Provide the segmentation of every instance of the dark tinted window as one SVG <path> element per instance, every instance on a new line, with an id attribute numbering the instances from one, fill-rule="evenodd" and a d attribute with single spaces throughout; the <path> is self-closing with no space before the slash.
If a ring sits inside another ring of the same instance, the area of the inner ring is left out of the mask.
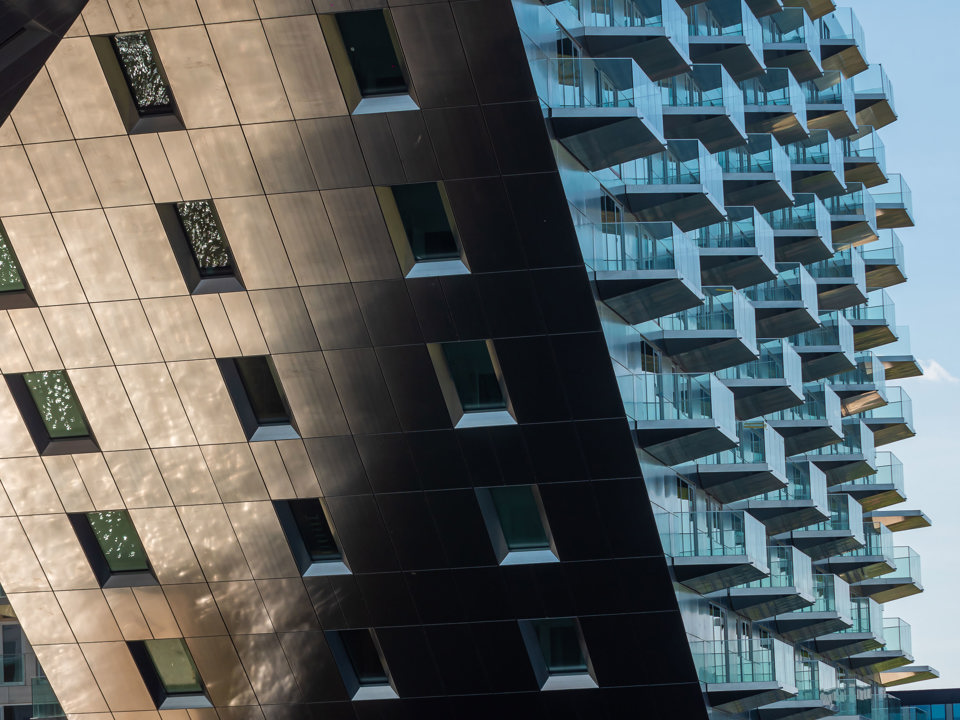
<path id="1" fill-rule="evenodd" d="M 292 500 L 287 502 L 302 540 L 312 561 L 321 562 L 341 559 L 341 554 L 333 536 L 320 502 L 314 499 L 307 500 Z"/>
<path id="2" fill-rule="evenodd" d="M 398 186 L 392 188 L 395 199 L 413 255 L 417 261 L 458 258 L 460 253 L 436 182 Z"/>
<path id="3" fill-rule="evenodd" d="M 383 11 L 372 11 L 344 13 L 336 15 L 338 26 L 355 76 L 362 96 L 372 96 L 407 93 L 407 86 L 387 24 Z"/>
<path id="4" fill-rule="evenodd" d="M 469 341 L 441 345 L 464 412 L 470 412 L 505 409 L 506 403 L 485 342 L 481 341 Z"/>
<path id="5" fill-rule="evenodd" d="M 587 665 L 581 649 L 576 621 L 571 619 L 537 621 L 535 625 L 538 639 L 545 663 L 550 674 L 577 674 L 587 672 Z"/>
<path id="6" fill-rule="evenodd" d="M 24 290 L 25 286 L 22 277 L 20 268 L 15 256 L 13 249 L 2 227 L 0 227 L 0 292 Z"/>
<path id="7" fill-rule="evenodd" d="M 201 276 L 227 275 L 233 273 L 230 252 L 212 202 L 207 200 L 176 203 L 177 214 L 186 237 L 193 257 Z"/>
<path id="8" fill-rule="evenodd" d="M 530 486 L 490 488 L 490 492 L 507 546 L 511 550 L 549 549 L 549 541 L 543 525 L 537 501 Z"/>
<path id="9" fill-rule="evenodd" d="M 42 419 L 47 432 L 52 439 L 89 436 L 89 432 L 78 400 L 66 372 L 62 370 L 25 373 L 23 378 Z"/>
<path id="10" fill-rule="evenodd" d="M 279 387 L 266 356 L 234 358 L 235 364 L 246 394 L 257 421 L 261 425 L 290 423 L 290 419 Z"/>
<path id="11" fill-rule="evenodd" d="M 111 572 L 147 571 L 149 567 L 145 551 L 128 513 L 124 511 L 87 512 L 86 517 Z"/>
<path id="12" fill-rule="evenodd" d="M 368 630 L 350 630 L 340 632 L 339 634 L 359 684 L 363 686 L 388 684 L 388 677 L 381 661 L 372 637 Z"/>
<path id="13" fill-rule="evenodd" d="M 125 79 L 139 111 L 142 114 L 170 112 L 172 108 L 172 95 L 162 76 L 154 51 L 145 32 L 133 32 L 113 36 L 111 41 Z"/>
<path id="14" fill-rule="evenodd" d="M 182 639 L 144 640 L 147 652 L 166 693 L 172 695 L 196 694 L 204 691 L 198 670 L 186 645 Z"/>

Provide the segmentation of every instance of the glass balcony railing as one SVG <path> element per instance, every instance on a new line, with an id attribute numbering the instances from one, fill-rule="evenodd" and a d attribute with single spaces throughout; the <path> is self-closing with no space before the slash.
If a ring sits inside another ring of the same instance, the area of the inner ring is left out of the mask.
<path id="1" fill-rule="evenodd" d="M 886 174 L 886 160 L 885 147 L 877 131 L 872 126 L 860 126 L 857 133 L 841 139 L 844 157 L 853 159 L 866 160 L 875 160 L 883 173 Z"/>
<path id="2" fill-rule="evenodd" d="M 811 193 L 797 193 L 793 206 L 766 213 L 763 215 L 775 230 L 815 230 L 821 237 L 829 237 L 831 228 L 830 214 L 823 202 L 815 195 Z"/>
<path id="3" fill-rule="evenodd" d="M 600 171 L 595 175 L 603 182 L 619 182 L 629 185 L 700 185 L 722 205 L 723 195 L 723 173 L 715 157 L 697 140 L 670 140 L 667 144 L 667 149 L 663 152 L 623 164 L 614 169 Z"/>
<path id="4" fill-rule="evenodd" d="M 863 29 L 857 17 L 851 8 L 837 8 L 836 10 L 821 18 L 817 22 L 822 40 L 850 40 L 860 49 L 861 54 L 865 54 L 865 37 Z"/>
<path id="5" fill-rule="evenodd" d="M 636 272 L 662 270 L 676 270 L 679 276 L 693 280 L 699 279 L 700 269 L 698 249 L 689 236 L 678 229 L 672 222 L 629 223 L 619 222 L 615 223 L 594 223 L 582 225 L 577 228 L 585 263 L 593 271 L 619 271 Z"/>
<path id="6" fill-rule="evenodd" d="M 838 71 L 831 71 L 827 70 L 821 78 L 805 82 L 802 86 L 808 106 L 813 105 L 819 105 L 840 106 L 836 108 L 829 108 L 833 110 L 841 109 L 853 121 L 856 112 L 854 92 L 852 82 L 843 78 L 842 74 Z"/>
<path id="7" fill-rule="evenodd" d="M 875 524 L 871 521 L 864 521 L 864 546 L 842 554 L 846 557 L 884 557 L 892 560 L 894 556 L 893 533 L 884 525 L 879 523 Z"/>
<path id="8" fill-rule="evenodd" d="M 821 327 L 793 336 L 790 340 L 793 345 L 798 348 L 829 346 L 839 346 L 843 351 L 852 353 L 854 346 L 853 329 L 848 320 L 840 313 L 836 311 L 825 313 L 819 315 Z"/>
<path id="9" fill-rule="evenodd" d="M 826 508 L 828 504 L 828 497 L 825 473 L 811 463 L 803 461 L 787 461 L 786 468 L 788 483 L 786 487 L 761 495 L 756 499 L 775 501 L 810 501 L 820 507 Z"/>
<path id="10" fill-rule="evenodd" d="M 669 0 L 566 0 L 576 12 L 581 23 L 587 27 L 620 28 L 640 28 L 649 27 L 664 28 L 668 37 L 676 43 L 683 42 L 683 55 L 688 56 L 687 18 L 676 2 Z"/>
<path id="11" fill-rule="evenodd" d="M 748 134 L 748 140 L 746 144 L 717 153 L 717 157 L 723 172 L 734 174 L 763 173 L 772 173 L 776 181 L 789 191 L 792 184 L 790 160 L 785 150 L 771 134 L 754 134 Z"/>
<path id="12" fill-rule="evenodd" d="M 870 190 L 876 205 L 890 205 L 903 206 L 909 214 L 913 215 L 912 191 L 901 174 L 891 173 L 888 177 L 888 182 L 882 185 L 877 186 Z"/>
<path id="13" fill-rule="evenodd" d="M 852 627 L 839 631 L 843 633 L 871 633 L 882 637 L 884 621 L 881 605 L 869 598 L 851 598 L 851 608 L 853 623 Z"/>
<path id="14" fill-rule="evenodd" d="M 35 677 L 31 679 L 32 703 L 32 711 L 31 720 L 35 719 L 50 718 L 60 718 L 66 716 L 46 677 Z"/>
<path id="15" fill-rule="evenodd" d="M 786 472 L 784 441 L 781 435 L 761 421 L 737 422 L 738 445 L 730 449 L 702 457 L 696 461 L 698 465 L 733 465 L 762 464 L 768 466 L 783 477 Z"/>
<path id="16" fill-rule="evenodd" d="M 842 179 L 844 173 L 841 141 L 835 138 L 826 130 L 812 130 L 808 139 L 789 144 L 785 146 L 792 165 L 812 165 L 823 166 L 823 170 L 829 170 Z"/>
<path id="17" fill-rule="evenodd" d="M 721 64 L 696 64 L 690 71 L 659 81 L 662 105 L 666 107 L 685 108 L 723 108 L 742 129 L 744 125 L 744 104 L 742 92 Z"/>
<path id="18" fill-rule="evenodd" d="M 800 85 L 788 70 L 780 68 L 769 68 L 764 75 L 742 81 L 740 84 L 744 97 L 745 106 L 758 107 L 764 111 L 772 111 L 777 108 L 790 107 L 802 125 L 806 126 L 806 104 L 804 95 Z"/>
<path id="19" fill-rule="evenodd" d="M 890 328 L 896 328 L 896 318 L 894 301 L 884 289 L 870 291 L 867 295 L 867 302 L 846 308 L 842 312 L 847 319 L 855 321 L 860 320 L 864 321 L 871 320 L 881 321 Z M 856 254 L 860 254 L 858 247 L 843 252 L 849 252 L 853 250 Z"/>
<path id="20" fill-rule="evenodd" d="M 884 406 L 865 411 L 861 416 L 866 419 L 902 419 L 909 425 L 913 424 L 912 400 L 901 386 L 896 385 L 888 387 L 888 403 Z"/>
<path id="21" fill-rule="evenodd" d="M 815 449 L 810 454 L 816 456 L 831 456 L 864 455 L 869 461 L 872 466 L 875 461 L 875 448 L 873 438 L 873 432 L 863 423 L 859 419 L 852 422 L 848 419 L 843 421 L 842 425 L 844 438 L 840 442 Z"/>
<path id="22" fill-rule="evenodd" d="M 697 331 L 712 332 L 727 330 L 735 330 L 746 346 L 756 351 L 756 327 L 754 307 L 741 291 L 730 287 L 704 287 L 704 302 L 697 307 L 663 316 L 637 326 L 643 334 L 662 332 Z"/>
<path id="23" fill-rule="evenodd" d="M 775 249 L 773 230 L 762 216 L 752 207 L 727 207 L 727 220 L 691 231 L 690 236 L 699 248 L 756 248 L 761 256 L 769 258 L 773 261 Z"/>
<path id="24" fill-rule="evenodd" d="M 847 248 L 836 252 L 830 258 L 810 264 L 809 269 L 811 276 L 815 279 L 849 279 L 851 283 L 866 291 L 866 274 L 865 265 L 862 256 L 857 248 Z"/>
<path id="25" fill-rule="evenodd" d="M 867 351 L 857 354 L 855 360 L 857 364 L 854 369 L 834 376 L 828 379 L 829 384 L 836 389 L 844 389 L 850 386 L 870 385 L 880 391 L 885 390 L 885 371 L 882 361 L 873 352 Z"/>
<path id="26" fill-rule="evenodd" d="M 802 363 L 800 357 L 786 340 L 776 339 L 758 343 L 759 356 L 756 360 L 727 368 L 718 371 L 716 375 L 722 379 L 753 379 L 757 380 L 778 379 L 785 379 L 790 385 L 799 386 L 802 382 Z"/>
<path id="27" fill-rule="evenodd" d="M 813 579 L 813 592 L 815 599 L 814 604 L 796 612 L 821 613 L 836 613 L 842 617 L 848 618 L 852 617 L 852 601 L 847 583 L 835 575 L 831 574 L 814 574 Z"/>
<path id="28" fill-rule="evenodd" d="M 813 596 L 813 579 L 812 562 L 809 556 L 790 546 L 769 546 L 768 551 L 768 565 L 771 572 L 767 577 L 739 586 L 749 588 L 796 588 L 799 593 Z"/>
<path id="29" fill-rule="evenodd" d="M 760 22 L 743 0 L 729 0 L 723 6 L 724 13 L 716 13 L 710 6 L 701 4 L 686 8 L 689 36 L 694 37 L 742 37 L 755 56 L 762 61 L 763 55 L 763 32 Z"/>
<path id="30" fill-rule="evenodd" d="M 885 650 L 901 652 L 907 655 L 912 655 L 912 639 L 911 626 L 906 622 L 899 618 L 883 618 L 883 634 Z"/>
<path id="31" fill-rule="evenodd" d="M 816 659 L 807 652 L 797 649 L 796 673 L 798 693 L 795 699 L 801 701 L 811 701 L 822 700 L 829 704 L 834 704 L 837 699 L 839 681 L 836 668 Z"/>
<path id="32" fill-rule="evenodd" d="M 856 95 L 880 95 L 885 97 L 892 109 L 894 108 L 894 96 L 892 84 L 881 64 L 871 64 L 867 70 L 858 74 L 852 78 Z"/>
<path id="33" fill-rule="evenodd" d="M 761 18 L 764 44 L 794 44 L 811 48 L 816 50 L 816 56 L 819 61 L 819 35 L 805 11 L 799 8 L 788 8 L 781 12 Z"/>
<path id="34" fill-rule="evenodd" d="M 911 548 L 907 546 L 894 546 L 893 556 L 896 567 L 894 571 L 883 576 L 884 579 L 890 579 L 912 581 L 919 585 L 921 584 L 921 562 L 919 554 Z"/>
<path id="35" fill-rule="evenodd" d="M 885 345 L 876 351 L 883 357 L 912 357 L 909 326 L 901 326 L 897 325 L 895 328 L 896 341 Z"/>
<path id="36" fill-rule="evenodd" d="M 895 264 L 903 270 L 905 269 L 905 258 L 903 244 L 894 230 L 890 229 L 880 229 L 878 241 L 858 247 L 866 265 Z"/>
<path id="37" fill-rule="evenodd" d="M 731 435 L 735 432 L 734 394 L 713 374 L 688 374 L 651 372 L 623 375 L 617 377 L 627 416 L 637 422 L 699 420 L 713 420 L 729 431 Z"/>
<path id="38" fill-rule="evenodd" d="M 823 521 L 806 528 L 810 530 L 823 531 L 850 531 L 859 537 L 862 533 L 862 509 L 852 498 L 841 494 L 828 494 L 828 505 L 830 517 Z"/>
<path id="39" fill-rule="evenodd" d="M 802 404 L 773 413 L 768 416 L 771 420 L 796 421 L 815 421 L 828 422 L 840 428 L 841 402 L 838 396 L 831 388 L 819 383 L 804 385 L 804 400 Z"/>
<path id="40" fill-rule="evenodd" d="M 877 451 L 876 457 L 877 472 L 851 481 L 852 486 L 892 486 L 900 492 L 901 496 L 905 496 L 904 466 L 897 456 L 888 451 Z"/>
<path id="41" fill-rule="evenodd" d="M 778 682 L 785 686 L 796 687 L 794 647 L 774 638 L 749 638 L 736 641 L 697 641 L 690 644 L 700 681 L 709 684 L 768 682 Z"/>
<path id="42" fill-rule="evenodd" d="M 817 290 L 815 281 L 804 266 L 798 263 L 783 264 L 777 263 L 778 273 L 776 277 L 766 282 L 757 284 L 744 289 L 745 294 L 752 302 L 800 302 L 812 309 L 816 307 Z"/>
<path id="43" fill-rule="evenodd" d="M 762 565 L 766 559 L 766 536 L 764 526 L 750 514 L 739 510 L 707 510 L 701 511 L 674 513 L 661 513 L 656 515 L 657 525 L 665 551 L 673 558 L 690 557 L 744 556 L 754 559 Z"/>
<path id="44" fill-rule="evenodd" d="M 876 205 L 873 195 L 860 183 L 850 182 L 847 186 L 847 191 L 843 194 L 827 198 L 825 204 L 831 217 L 844 216 L 864 216 L 866 221 L 875 225 L 876 213 Z"/>

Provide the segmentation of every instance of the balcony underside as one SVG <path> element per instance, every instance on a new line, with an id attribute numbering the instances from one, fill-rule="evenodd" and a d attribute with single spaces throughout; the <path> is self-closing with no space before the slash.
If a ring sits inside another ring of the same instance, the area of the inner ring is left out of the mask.
<path id="1" fill-rule="evenodd" d="M 908 578 L 890 578 L 879 577 L 868 579 L 851 586 L 851 597 L 868 597 L 881 604 L 906 597 L 918 594 L 923 592 L 923 587 L 919 582 Z"/>
<path id="2" fill-rule="evenodd" d="M 665 143 L 656 130 L 641 116 L 636 108 L 625 107 L 621 108 L 562 108 L 549 110 L 550 125 L 557 140 L 592 172 L 660 152 L 665 148 Z"/>
<path id="3" fill-rule="evenodd" d="M 861 653 L 845 658 L 838 658 L 842 663 L 853 671 L 862 674 L 871 674 L 894 669 L 912 663 L 914 659 L 912 655 L 899 650 L 889 650 L 881 649 Z"/>
<path id="4" fill-rule="evenodd" d="M 670 38 L 666 37 L 666 30 L 662 27 L 589 27 L 574 31 L 573 35 L 585 48 L 592 57 L 633 58 L 651 80 L 659 80 L 689 71 L 690 61 Z"/>
<path id="5" fill-rule="evenodd" d="M 853 357 L 845 352 L 841 346 L 812 346 L 808 348 L 795 348 L 801 357 L 803 370 L 803 381 L 811 382 L 852 370 L 856 366 Z"/>
<path id="6" fill-rule="evenodd" d="M 738 464 L 714 465 L 698 464 L 680 468 L 680 473 L 695 481 L 715 498 L 724 504 L 752 497 L 784 488 L 787 484 L 786 478 L 778 471 L 772 468 L 767 464 L 758 463 L 754 464 Z"/>
<path id="7" fill-rule="evenodd" d="M 825 70 L 832 70 L 841 72 L 845 78 L 850 78 L 867 70 L 869 64 L 860 48 L 851 40 L 829 39 L 821 39 L 821 61 Z"/>
<path id="8" fill-rule="evenodd" d="M 901 204 L 882 204 L 878 203 L 876 207 L 877 217 L 877 226 L 881 229 L 895 229 L 913 227 L 915 224 L 908 208 Z"/>
<path id="9" fill-rule="evenodd" d="M 874 218 L 867 218 L 862 215 L 852 215 L 848 216 L 831 216 L 831 228 L 832 244 L 835 249 L 843 249 L 868 243 L 878 239 L 877 229 Z"/>
<path id="10" fill-rule="evenodd" d="M 875 473 L 877 469 L 874 459 L 859 453 L 851 453 L 840 455 L 812 455 L 808 458 L 826 474 L 827 487 L 843 484 Z"/>
<path id="11" fill-rule="evenodd" d="M 876 634 L 869 632 L 856 633 L 850 632 L 836 632 L 819 636 L 805 643 L 810 649 L 822 655 L 827 659 L 836 661 L 847 657 L 852 654 L 875 650 L 883 645 L 882 641 Z"/>
<path id="12" fill-rule="evenodd" d="M 893 260 L 886 262 L 871 261 L 871 263 L 866 265 L 866 275 L 867 287 L 870 289 L 878 289 L 891 287 L 906 282 L 907 278 L 903 268 Z"/>
<path id="13" fill-rule="evenodd" d="M 865 418 L 865 424 L 874 432 L 874 446 L 880 446 L 915 436 L 915 431 L 911 424 L 905 418 Z"/>
<path id="14" fill-rule="evenodd" d="M 891 671 L 884 672 L 880 673 L 880 682 L 885 687 L 892 687 L 917 682 L 938 679 L 940 675 L 939 671 L 929 666 L 902 666 Z"/>
<path id="15" fill-rule="evenodd" d="M 792 699 L 775 703 L 758 709 L 758 720 L 817 720 L 835 715 L 838 707 L 827 700 L 817 699 L 804 700 Z"/>
<path id="16" fill-rule="evenodd" d="M 796 588 L 790 586 L 773 588 L 731 588 L 726 591 L 725 604 L 737 612 L 752 620 L 759 620 L 811 606 L 815 600 L 813 596 Z M 717 599 L 717 595 L 710 598 Z"/>
<path id="17" fill-rule="evenodd" d="M 820 234 L 815 230 L 807 229 L 790 230 L 776 229 L 774 232 L 776 252 L 776 262 L 781 263 L 798 262 L 806 265 L 831 258 L 835 252 L 830 238 Z"/>
<path id="18" fill-rule="evenodd" d="M 883 392 L 879 390 L 874 386 L 842 385 L 832 385 L 832 389 L 841 397 L 841 410 L 843 418 L 854 415 L 873 409 L 885 406 L 888 401 Z"/>
<path id="19" fill-rule="evenodd" d="M 862 304 L 867 302 L 866 287 L 859 284 L 852 278 L 817 278 L 818 306 L 821 312 L 833 310 L 838 310 Z"/>
<path id="20" fill-rule="evenodd" d="M 777 534 L 784 533 L 819 523 L 829 518 L 829 513 L 825 507 L 817 505 L 813 500 L 748 500 L 734 505 L 738 509 L 744 509 L 764 524 L 769 534 Z"/>
<path id="21" fill-rule="evenodd" d="M 685 139 L 694 138 L 700 140 L 709 152 L 714 153 L 745 144 L 747 140 L 744 128 L 722 107 L 689 108 L 663 106 L 663 119 L 665 135 L 669 139 Z"/>
<path id="22" fill-rule="evenodd" d="M 637 445 L 667 465 L 675 465 L 736 447 L 738 438 L 734 431 L 729 433 L 711 419 L 694 420 L 637 421 L 635 432 L 635 441 Z"/>
<path id="23" fill-rule="evenodd" d="M 866 513 L 906 501 L 906 497 L 902 490 L 891 484 L 877 484 L 873 485 L 853 484 L 842 484 L 834 490 L 848 494 L 861 504 Z"/>
<path id="24" fill-rule="evenodd" d="M 885 369 L 885 376 L 887 380 L 903 379 L 922 376 L 924 371 L 913 356 L 905 355 L 903 356 L 880 356 Z"/>
<path id="25" fill-rule="evenodd" d="M 895 121 L 897 116 L 886 96 L 879 94 L 857 94 L 855 103 L 856 111 L 856 121 L 858 125 L 868 125 L 878 130 Z"/>
<path id="26" fill-rule="evenodd" d="M 762 57 L 757 57 L 742 36 L 713 36 L 690 37 L 689 41 L 691 58 L 694 63 L 721 64 L 735 81 L 740 81 L 765 73 L 765 68 Z"/>
<path id="27" fill-rule="evenodd" d="M 784 7 L 799 7 L 805 9 L 811 19 L 817 19 L 836 10 L 837 5 L 835 0 L 783 0 Z"/>
<path id="28" fill-rule="evenodd" d="M 786 456 L 791 456 L 804 453 L 839 442 L 844 438 L 839 422 L 833 419 L 808 419 L 806 420 L 768 420 L 768 424 L 784 438 Z"/>
<path id="29" fill-rule="evenodd" d="M 822 199 L 841 194 L 846 191 L 845 178 L 839 177 L 827 164 L 792 164 L 792 184 L 794 193 L 815 193 Z"/>
<path id="30" fill-rule="evenodd" d="M 790 188 L 783 186 L 772 173 L 762 172 L 755 173 L 723 173 L 725 203 L 729 206 L 753 206 L 760 212 L 770 212 L 793 205 L 794 200 Z"/>
<path id="31" fill-rule="evenodd" d="M 738 288 L 743 288 L 766 282 L 776 277 L 776 270 L 772 257 L 765 257 L 755 248 L 700 248 L 701 281 L 703 285 L 732 286 Z"/>
<path id="32" fill-rule="evenodd" d="M 898 510 L 876 511 L 870 513 L 869 517 L 865 517 L 866 520 L 873 520 L 881 523 L 893 532 L 930 527 L 931 523 L 930 519 L 920 510 Z"/>
<path id="33" fill-rule="evenodd" d="M 702 185 L 677 184 L 679 185 L 625 185 L 614 194 L 640 221 L 672 221 L 685 232 L 720 222 L 725 216 L 725 209 L 719 202 L 720 198 L 714 199 Z"/>
<path id="34" fill-rule="evenodd" d="M 757 337 L 766 338 L 785 338 L 819 327 L 818 309 L 805 306 L 801 301 L 755 301 L 754 305 L 757 322 Z"/>
<path id="35" fill-rule="evenodd" d="M 714 331 L 703 330 L 664 331 L 647 335 L 648 341 L 670 357 L 688 372 L 710 372 L 752 361 L 757 357 L 756 347 L 745 342 L 740 332 L 735 329 Z"/>
<path id="36" fill-rule="evenodd" d="M 758 133 L 773 134 L 780 144 L 786 144 L 803 140 L 809 138 L 809 130 L 796 109 L 789 105 L 750 106 L 749 104 L 746 108 L 746 128 L 748 133 Z"/>
<path id="37" fill-rule="evenodd" d="M 854 331 L 854 346 L 856 351 L 861 351 L 879 347 L 895 342 L 898 338 L 895 332 L 895 328 L 890 326 L 887 321 L 882 319 L 874 320 L 854 320 L 850 321 Z"/>
<path id="38" fill-rule="evenodd" d="M 719 591 L 734 586 L 760 579 L 770 572 L 765 563 L 760 563 L 746 555 L 737 556 L 710 556 L 676 557 L 672 560 L 674 575 L 677 581 L 701 594 Z"/>
<path id="39" fill-rule="evenodd" d="M 738 420 L 746 420 L 793 407 L 803 403 L 803 396 L 802 389 L 793 386 L 785 379 L 773 378 L 775 379 L 727 379 L 722 382 L 734 392 L 736 416 Z"/>
<path id="40" fill-rule="evenodd" d="M 702 296 L 694 282 L 680 276 L 676 270 L 596 272 L 597 291 L 603 301 L 630 324 L 637 324 L 664 315 L 696 307 L 702 303 Z"/>
<path id="41" fill-rule="evenodd" d="M 836 555 L 815 562 L 815 572 L 836 574 L 848 583 L 855 583 L 880 576 L 895 571 L 895 566 L 892 558 L 884 555 Z"/>
<path id="42" fill-rule="evenodd" d="M 783 0 L 746 0 L 747 4 L 756 17 L 760 17 L 776 13 L 782 11 L 783 7 Z"/>
<path id="43" fill-rule="evenodd" d="M 849 617 L 845 617 L 836 612 L 822 611 L 824 612 L 794 612 L 776 616 L 763 623 L 779 634 L 788 642 L 798 642 L 838 632 L 852 626 L 852 621 Z"/>
<path id="44" fill-rule="evenodd" d="M 878 163 L 876 158 L 869 158 L 863 157 L 859 158 L 844 158 L 845 182 L 859 182 L 863 183 L 865 187 L 869 188 L 886 183 L 888 179 Z"/>
<path id="45" fill-rule="evenodd" d="M 803 82 L 816 79 L 822 76 L 823 71 L 815 55 L 806 47 L 796 43 L 785 42 L 781 43 L 764 43 L 764 58 L 767 68 L 783 68 L 788 69 L 798 82 Z"/>
<path id="46" fill-rule="evenodd" d="M 854 117 L 848 114 L 841 104 L 810 104 L 808 108 L 807 125 L 811 130 L 820 129 L 829 131 L 834 138 L 842 138 L 856 133 L 858 128 Z"/>
<path id="47" fill-rule="evenodd" d="M 729 713 L 743 713 L 768 704 L 789 698 L 796 695 L 798 691 L 796 687 L 785 686 L 777 681 L 763 682 L 712 684 L 706 684 L 706 695 L 711 707 Z"/>
<path id="48" fill-rule="evenodd" d="M 862 542 L 849 530 L 797 530 L 775 536 L 776 540 L 789 543 L 815 560 L 822 559 L 862 547 Z"/>

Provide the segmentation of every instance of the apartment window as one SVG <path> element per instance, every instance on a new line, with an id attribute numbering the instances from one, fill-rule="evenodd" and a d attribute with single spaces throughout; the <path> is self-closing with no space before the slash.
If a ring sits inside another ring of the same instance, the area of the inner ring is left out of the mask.
<path id="1" fill-rule="evenodd" d="M 159 60 L 159 56 L 150 34 L 146 30 L 92 38 L 94 48 L 128 133 L 158 132 L 183 129 L 183 125 L 168 81 Z"/>
<path id="2" fill-rule="evenodd" d="M 301 437 L 294 424 L 287 400 L 271 359 L 265 355 L 219 359 L 217 362 L 247 438 L 252 441 L 294 439 Z"/>
<path id="3" fill-rule="evenodd" d="M 500 565 L 555 562 L 559 559 L 552 545 L 548 526 L 537 487 L 529 485 L 477 489 L 477 494 L 484 520 Z"/>
<path id="4" fill-rule="evenodd" d="M 386 112 L 419 109 L 410 93 L 410 85 L 389 11 L 371 10 L 320 16 L 322 26 L 345 97 L 354 114 Z"/>
<path id="5" fill-rule="evenodd" d="M 560 618 L 525 621 L 521 621 L 521 632 L 537 677 L 542 690 L 554 690 L 598 687 L 589 661 L 584 639 L 577 620 L 573 618 Z"/>
<path id="6" fill-rule="evenodd" d="M 98 448 L 66 371 L 54 370 L 4 376 L 8 386 L 39 453 L 43 455 L 50 455 L 97 452 Z"/>
<path id="7" fill-rule="evenodd" d="M 351 572 L 346 564 L 322 502 L 318 499 L 276 500 L 274 506 L 290 548 L 302 576 L 340 575 Z"/>
<path id="8" fill-rule="evenodd" d="M 150 640 L 128 643 L 129 648 L 144 681 L 158 709 L 162 710 L 212 707 L 198 670 L 189 649 L 183 639 L 175 639 Z"/>
<path id="9" fill-rule="evenodd" d="M 452 216 L 452 212 L 442 184 L 433 182 L 394 186 L 389 188 L 377 188 L 377 194 L 405 277 L 437 276 L 470 273 L 465 263 Z"/>
<path id="10" fill-rule="evenodd" d="M 98 581 L 103 588 L 153 585 L 157 583 L 145 551 L 128 512 L 124 510 L 113 510 L 70 515 L 70 521 Z"/>
<path id="11" fill-rule="evenodd" d="M 450 343 L 427 345 L 453 422 L 456 428 L 516 424 L 492 341 L 477 340 Z"/>
<path id="12" fill-rule="evenodd" d="M 213 200 L 195 200 L 157 206 L 158 212 L 189 291 L 194 294 L 240 291 L 244 288 Z"/>
<path id="13" fill-rule="evenodd" d="M 4 228 L 0 224 L 0 309 L 15 309 L 35 306 L 35 302 L 24 279 L 23 273 L 15 254 L 12 246 Z"/>
<path id="14" fill-rule="evenodd" d="M 397 698 L 397 693 L 393 686 L 382 651 L 373 631 L 368 629 L 359 629 L 325 633 L 348 693 L 353 700 L 367 700 Z"/>
<path id="15" fill-rule="evenodd" d="M 2 630 L 2 648 L 3 652 L 2 675 L 2 685 L 22 685 L 24 681 L 24 664 L 22 634 L 20 626 L 16 624 L 5 624 L 0 626 Z"/>

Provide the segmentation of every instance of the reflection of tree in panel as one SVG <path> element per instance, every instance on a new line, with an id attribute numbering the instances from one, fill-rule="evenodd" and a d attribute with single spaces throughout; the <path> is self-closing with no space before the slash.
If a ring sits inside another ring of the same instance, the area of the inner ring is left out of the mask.
<path id="1" fill-rule="evenodd" d="M 58 370 L 29 373 L 24 375 L 24 379 L 42 418 L 48 432 L 52 438 L 84 436 L 89 434 L 77 399 L 65 371 Z"/>
<path id="2" fill-rule="evenodd" d="M 198 266 L 201 272 L 228 269 L 230 265 L 230 258 L 226 243 L 217 221 L 210 201 L 192 201 L 177 203 L 178 214 Z"/>
<path id="3" fill-rule="evenodd" d="M 145 33 L 140 32 L 116 35 L 113 39 L 115 49 L 131 92 L 140 111 L 161 110 L 168 108 L 172 101 L 171 94 L 160 73 L 159 68 Z"/>
<path id="4" fill-rule="evenodd" d="M 110 568 L 113 572 L 143 570 L 147 568 L 145 553 L 142 545 L 133 527 L 128 513 L 124 511 L 107 511 L 88 513 L 87 517 Z"/>
<path id="5" fill-rule="evenodd" d="M 25 287 L 10 244 L 8 239 L 0 229 L 0 292 L 6 291 L 21 290 Z"/>

